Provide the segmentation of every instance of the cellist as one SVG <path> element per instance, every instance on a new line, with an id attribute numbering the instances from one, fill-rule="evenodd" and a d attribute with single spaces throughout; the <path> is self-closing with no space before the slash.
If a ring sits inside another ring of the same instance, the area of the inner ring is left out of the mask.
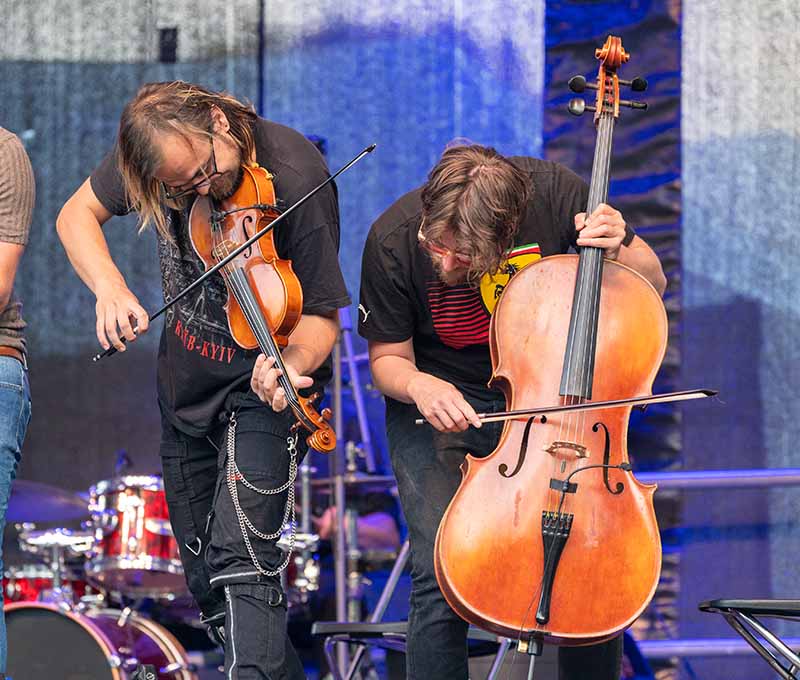
<path id="1" fill-rule="evenodd" d="M 493 370 L 488 345 L 490 316 L 505 284 L 514 273 L 536 260 L 586 245 L 603 249 L 605 256 L 639 271 L 662 295 L 667 283 L 658 257 L 613 207 L 602 203 L 588 218 L 585 214 L 589 186 L 570 170 L 555 163 L 528 157 L 505 157 L 488 147 L 469 145 L 448 148 L 431 171 L 425 185 L 402 196 L 372 224 L 363 255 L 360 298 L 359 333 L 368 340 L 371 372 L 376 385 L 387 398 L 387 428 L 391 459 L 409 532 L 412 557 L 412 588 L 407 645 L 407 679 L 412 680 L 465 680 L 468 676 L 466 645 L 467 624 L 450 609 L 438 586 L 434 571 L 434 544 L 440 520 L 461 480 L 460 466 L 467 453 L 484 457 L 496 448 L 503 424 L 481 424 L 476 413 L 504 410 L 504 395 L 486 386 Z M 590 647 L 565 647 L 558 650 L 561 679 L 618 680 L 622 646 L 620 637 Z M 433 427 L 413 425 L 418 411 Z M 571 301 L 572 289 L 558 292 Z"/>
<path id="2" fill-rule="evenodd" d="M 274 489 L 287 482 L 290 455 L 299 460 L 305 452 L 305 438 L 289 435 L 293 421 L 275 369 L 258 351 L 245 351 L 234 343 L 225 314 L 226 288 L 219 273 L 170 309 L 162 334 L 158 358 L 158 401 L 162 416 L 161 452 L 166 496 L 187 582 L 213 635 L 225 646 L 226 677 L 234 679 L 305 678 L 302 666 L 286 634 L 286 601 L 277 572 L 284 559 L 275 538 L 245 537 L 237 502 L 255 527 L 266 536 L 281 529 L 288 492 L 265 496 L 239 483 L 238 499 L 233 499 L 226 482 L 224 459 L 231 454 L 230 441 L 241 474 L 260 489 Z M 311 143 L 296 131 L 258 117 L 253 109 L 228 95 L 181 81 L 145 84 L 123 110 L 116 146 L 62 208 L 57 224 L 59 236 L 76 271 L 96 296 L 97 338 L 105 350 L 111 345 L 121 351 L 147 329 L 148 317 L 110 256 L 102 226 L 112 216 L 137 211 L 143 226 L 156 226 L 164 296 L 169 300 L 204 272 L 204 267 L 189 242 L 189 211 L 197 195 L 222 201 L 233 195 L 242 181 L 242 165 L 256 162 L 273 174 L 276 198 L 288 207 L 329 175 L 323 159 Z M 274 230 L 277 255 L 290 260 L 303 290 L 303 312 L 281 356 L 294 387 L 318 390 L 331 378 L 330 353 L 338 333 L 337 309 L 350 303 L 338 263 L 339 219 L 336 191 L 330 184 Z"/>

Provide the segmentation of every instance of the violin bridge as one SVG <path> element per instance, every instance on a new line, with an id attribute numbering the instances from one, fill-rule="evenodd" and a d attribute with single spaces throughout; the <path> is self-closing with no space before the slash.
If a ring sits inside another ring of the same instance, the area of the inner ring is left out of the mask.
<path id="1" fill-rule="evenodd" d="M 569 454 L 573 452 L 576 458 L 584 458 L 588 457 L 588 449 L 584 446 L 580 444 L 568 441 L 554 441 L 547 447 L 542 448 L 545 452 L 555 456 L 565 453 Z"/>

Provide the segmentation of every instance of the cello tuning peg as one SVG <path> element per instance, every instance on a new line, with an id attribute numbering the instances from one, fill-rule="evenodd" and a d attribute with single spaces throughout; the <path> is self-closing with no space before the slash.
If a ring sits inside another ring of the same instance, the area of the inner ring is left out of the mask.
<path id="1" fill-rule="evenodd" d="M 647 110 L 648 106 L 646 102 L 635 101 L 629 100 L 620 100 L 618 105 L 634 109 L 643 110 Z"/>
<path id="2" fill-rule="evenodd" d="M 588 83 L 585 77 L 581 75 L 576 75 L 571 78 L 568 82 L 570 89 L 574 92 L 578 93 L 582 92 L 586 89 L 592 89 L 596 90 L 598 86 L 594 83 Z"/>
<path id="3" fill-rule="evenodd" d="M 579 98 L 574 98 L 569 101 L 568 108 L 569 112 L 573 115 L 578 116 L 582 115 L 586 110 L 591 111 L 595 111 L 595 107 L 586 104 L 584 100 Z"/>
<path id="4" fill-rule="evenodd" d="M 620 85 L 630 86 L 632 90 L 637 92 L 641 92 L 646 90 L 648 85 L 648 81 L 644 78 L 639 76 L 631 80 L 625 80 L 621 79 L 618 81 Z"/>

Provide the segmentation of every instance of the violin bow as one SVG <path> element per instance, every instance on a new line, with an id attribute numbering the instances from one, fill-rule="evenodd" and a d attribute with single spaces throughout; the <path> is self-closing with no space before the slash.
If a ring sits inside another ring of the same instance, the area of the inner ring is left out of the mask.
<path id="1" fill-rule="evenodd" d="M 318 192 L 376 148 L 377 144 L 373 143 L 365 148 L 352 159 L 284 211 L 275 219 L 234 249 L 230 253 L 181 291 L 148 318 L 151 322 L 160 316 L 173 305 L 205 281 L 212 275 L 229 263 L 241 253 L 248 248 Z M 112 346 L 105 351 L 94 356 L 91 361 L 96 362 L 105 357 L 115 354 L 118 350 Z M 247 208 L 274 208 L 274 206 L 254 205 Z M 212 218 L 216 217 L 212 213 Z"/>

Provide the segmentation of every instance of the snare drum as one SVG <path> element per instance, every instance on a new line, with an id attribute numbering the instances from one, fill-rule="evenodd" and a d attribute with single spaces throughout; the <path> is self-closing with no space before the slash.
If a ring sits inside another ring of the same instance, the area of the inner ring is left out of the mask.
<path id="1" fill-rule="evenodd" d="M 102 481 L 90 489 L 90 508 L 96 541 L 95 549 L 86 566 L 87 579 L 103 589 L 136 597 L 156 597 L 181 595 L 187 590 L 177 544 L 171 529 L 162 479 L 157 476 L 126 476 L 112 480 Z"/>
<path id="2" fill-rule="evenodd" d="M 23 680 L 67 679 L 84 680 L 129 680 L 139 665 L 151 665 L 155 667 L 157 680 L 197 680 L 195 673 L 191 672 L 185 650 L 170 633 L 157 624 L 128 610 L 92 609 L 80 613 L 45 604 L 15 603 L 5 608 L 9 652 L 7 674 L 13 678 Z"/>

